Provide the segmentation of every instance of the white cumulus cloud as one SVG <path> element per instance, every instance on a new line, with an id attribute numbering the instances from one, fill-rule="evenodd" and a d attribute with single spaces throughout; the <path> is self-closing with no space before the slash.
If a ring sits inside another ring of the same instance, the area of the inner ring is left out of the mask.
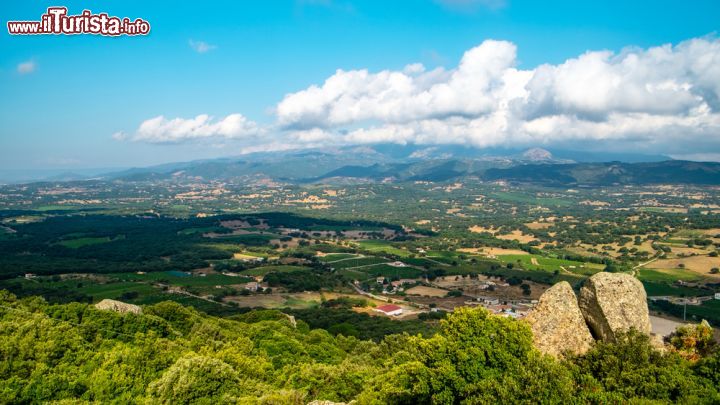
<path id="1" fill-rule="evenodd" d="M 37 66 L 37 64 L 33 61 L 24 61 L 26 62 L 19 63 L 16 68 L 16 69 L 18 73 L 23 75 L 27 74 L 32 73 L 36 70 Z"/>
<path id="2" fill-rule="evenodd" d="M 664 45 L 645 49 L 627 48 L 619 52 L 589 51 L 558 64 L 544 64 L 531 69 L 518 69 L 516 45 L 507 41 L 488 40 L 466 51 L 455 67 L 429 69 L 419 63 L 411 63 L 399 70 L 370 71 L 366 69 L 338 70 L 321 83 L 287 95 L 274 106 L 275 122 L 262 127 L 238 113 L 216 120 L 205 114 L 190 119 L 157 117 L 144 121 L 134 133 L 118 133 L 114 138 L 157 143 L 172 143 L 210 138 L 213 143 L 225 139 L 243 139 L 247 150 L 275 150 L 288 148 L 377 143 L 462 144 L 480 147 L 566 145 L 585 147 L 601 144 L 619 149 L 687 156 L 720 152 L 720 39 L 704 36 L 673 45 Z M 262 140 L 260 134 L 272 134 L 272 139 Z"/>
<path id="3" fill-rule="evenodd" d="M 200 53 L 206 53 L 217 48 L 216 46 L 203 41 L 197 41 L 190 39 L 188 42 L 189 45 L 195 52 Z"/>
<path id="4" fill-rule="evenodd" d="M 159 116 L 143 121 L 133 136 L 127 136 L 122 133 L 117 133 L 112 137 L 119 140 L 128 138 L 137 141 L 152 143 L 176 143 L 190 140 L 207 139 L 242 139 L 259 135 L 264 131 L 254 122 L 249 120 L 241 114 L 231 114 L 219 120 L 215 120 L 207 114 L 202 114 L 191 119 L 180 118 L 168 119 L 163 116 Z"/>
<path id="5" fill-rule="evenodd" d="M 279 103 L 276 110 L 279 122 L 282 126 L 304 128 L 315 126 L 323 127 L 349 124 L 362 121 L 377 120 L 396 123 L 436 117 L 463 116 L 476 116 L 491 112 L 497 100 L 505 96 L 514 95 L 521 90 L 528 75 L 508 67 L 515 60 L 515 45 L 504 41 L 485 41 L 483 44 L 466 52 L 458 67 L 450 73 L 440 69 L 422 73 L 417 66 L 405 68 L 405 72 L 389 71 L 371 73 L 366 70 L 343 71 L 339 70 L 321 86 L 312 86 L 305 90 L 288 95 Z"/>
<path id="6" fill-rule="evenodd" d="M 689 147 L 688 140 L 700 138 L 716 147 L 720 147 L 720 40 L 708 37 L 688 40 L 675 46 L 665 45 L 647 49 L 627 48 L 618 53 L 607 51 L 588 52 L 556 65 L 542 65 L 533 69 L 517 69 L 516 46 L 508 41 L 488 40 L 466 52 L 456 68 L 426 71 L 421 64 L 409 64 L 401 71 L 339 70 L 322 83 L 285 96 L 275 109 L 279 126 L 290 131 L 320 131 L 334 136 L 340 143 L 366 143 L 387 142 L 433 144 L 438 143 L 455 143 L 485 146 L 595 141 L 632 142 L 672 149 Z"/>

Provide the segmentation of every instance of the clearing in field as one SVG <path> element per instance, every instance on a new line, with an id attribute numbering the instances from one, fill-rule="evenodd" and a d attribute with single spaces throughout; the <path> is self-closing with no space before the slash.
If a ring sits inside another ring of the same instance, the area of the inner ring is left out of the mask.
<path id="1" fill-rule="evenodd" d="M 391 266 L 384 264 L 380 264 L 376 265 L 373 265 L 362 269 L 362 271 L 369 274 L 374 277 L 378 277 L 383 276 L 383 277 L 406 278 L 417 278 L 422 275 L 422 271 L 417 269 L 408 267 L 400 268 Z"/>
<path id="2" fill-rule="evenodd" d="M 469 231 L 475 233 L 489 233 L 494 235 L 496 231 L 497 230 L 491 227 L 488 228 L 477 225 L 468 228 Z"/>
<path id="3" fill-rule="evenodd" d="M 672 251 L 672 254 L 676 255 L 703 255 L 708 253 L 708 251 L 700 248 L 696 247 L 691 248 L 683 245 L 679 246 L 675 245 L 669 245 Z"/>
<path id="4" fill-rule="evenodd" d="M 345 277 L 351 280 L 366 280 L 372 277 L 367 273 L 359 270 L 349 269 L 342 269 L 337 271 L 337 274 Z"/>
<path id="5" fill-rule="evenodd" d="M 678 280 L 687 281 L 698 281 L 701 277 L 697 274 L 688 270 L 676 269 L 664 269 L 660 270 L 646 269 L 643 268 L 638 271 L 638 277 L 641 281 L 654 282 L 660 282 L 673 283 Z"/>
<path id="6" fill-rule="evenodd" d="M 326 263 L 331 263 L 336 261 L 362 257 L 361 255 L 349 253 L 330 253 L 324 254 L 320 255 L 317 255 L 320 261 Z"/>
<path id="7" fill-rule="evenodd" d="M 640 211 L 652 212 L 667 213 L 687 213 L 687 208 L 680 207 L 666 206 L 657 206 L 655 207 L 639 207 Z"/>
<path id="8" fill-rule="evenodd" d="M 603 270 L 605 266 L 601 264 L 589 263 L 532 255 L 524 254 L 526 255 L 506 255 L 498 256 L 499 260 L 505 263 L 511 263 L 519 265 L 522 269 L 531 270 L 556 271 L 555 270 L 587 276 Z"/>
<path id="9" fill-rule="evenodd" d="M 242 272 L 242 275 L 255 276 L 264 276 L 270 273 L 292 272 L 295 271 L 305 271 L 309 270 L 305 267 L 285 265 L 279 265 L 277 266 L 266 266 L 258 267 L 248 270 Z"/>
<path id="10" fill-rule="evenodd" d="M 11 217 L 1 220 L 5 224 L 25 224 L 39 222 L 46 220 L 46 216 L 42 215 L 26 215 L 24 216 Z"/>
<path id="11" fill-rule="evenodd" d="M 707 237 L 715 237 L 716 235 L 720 235 L 720 228 L 711 228 L 713 229 L 708 229 L 702 230 L 702 234 Z"/>
<path id="12" fill-rule="evenodd" d="M 247 261 L 257 261 L 262 260 L 262 257 L 241 253 L 235 253 L 233 254 L 233 258 L 234 260 Z"/>
<path id="13" fill-rule="evenodd" d="M 684 258 L 668 259 L 664 259 L 658 260 L 647 266 L 654 269 L 680 269 L 683 265 L 685 270 L 690 271 L 698 275 L 709 277 L 720 278 L 720 274 L 711 274 L 710 271 L 713 268 L 720 268 L 720 257 L 711 257 L 704 255 L 698 255 Z"/>
<path id="14" fill-rule="evenodd" d="M 458 252 L 476 254 L 484 255 L 488 257 L 494 257 L 502 255 L 527 255 L 530 253 L 517 249 L 510 249 L 494 247 L 485 247 L 481 248 L 463 248 L 457 249 Z"/>
<path id="15" fill-rule="evenodd" d="M 369 266 L 376 265 L 389 262 L 385 259 L 380 257 L 370 256 L 359 256 L 351 258 L 339 260 L 331 263 L 331 267 L 336 269 L 355 268 L 364 268 Z"/>
<path id="16" fill-rule="evenodd" d="M 530 229 L 535 230 L 543 229 L 547 229 L 553 226 L 555 224 L 548 222 L 536 222 L 538 221 L 534 222 L 526 223 L 525 226 Z"/>
<path id="17" fill-rule="evenodd" d="M 640 251 L 644 251 L 650 253 L 651 256 L 655 251 L 652 246 L 655 241 L 649 240 L 641 242 L 641 245 L 635 245 L 632 241 L 622 245 L 616 243 L 592 245 L 583 243 L 578 244 L 577 246 L 569 249 L 569 250 L 580 254 L 592 256 L 598 255 L 589 251 L 591 249 L 608 253 L 612 257 L 618 257 L 622 255 L 617 251 L 623 247 L 630 249 L 634 248 Z M 612 248 L 612 250 L 607 250 L 603 249 L 604 246 L 608 246 Z M 648 235 L 642 235 L 643 238 L 647 238 Z"/>
<path id="18" fill-rule="evenodd" d="M 270 227 L 265 223 L 265 219 L 256 219 L 258 220 L 253 219 L 253 225 L 247 220 L 226 220 L 220 222 L 220 226 L 231 229 L 257 228 L 258 229 L 267 229 Z"/>
<path id="19" fill-rule="evenodd" d="M 449 291 L 443 289 L 431 287 L 423 286 L 417 286 L 410 289 L 406 290 L 406 294 L 411 295 L 421 296 L 438 297 L 445 297 Z"/>
<path id="20" fill-rule="evenodd" d="M 120 237 L 111 238 L 109 237 L 87 237 L 74 239 L 64 240 L 57 243 L 60 245 L 69 248 L 73 249 L 77 249 L 86 246 L 108 243 L 115 240 L 124 239 L 124 234 Z"/>
<path id="21" fill-rule="evenodd" d="M 604 206 L 609 206 L 610 204 L 606 202 L 594 200 L 584 200 L 579 203 L 580 205 L 595 206 L 601 207 Z"/>
<path id="22" fill-rule="evenodd" d="M 516 240 L 522 243 L 528 243 L 534 241 L 535 237 L 531 235 L 527 235 L 519 230 L 515 230 L 509 234 L 501 235 L 495 235 L 498 239 L 509 240 Z"/>
<path id="23" fill-rule="evenodd" d="M 374 252 L 382 252 L 392 254 L 403 257 L 409 256 L 410 252 L 392 246 L 389 242 L 376 240 L 367 240 L 359 242 L 360 247 L 369 251 Z"/>
<path id="24" fill-rule="evenodd" d="M 298 309 L 314 307 L 318 305 L 324 300 L 329 300 L 342 297 L 359 298 L 380 305 L 382 302 L 369 299 L 363 296 L 355 294 L 344 294 L 328 292 L 319 293 L 317 292 L 304 292 L 302 293 L 284 293 L 262 294 L 247 296 L 231 296 L 224 299 L 226 302 L 231 301 L 238 303 L 239 307 L 250 308 L 255 308 L 260 307 L 270 309 L 291 308 Z"/>

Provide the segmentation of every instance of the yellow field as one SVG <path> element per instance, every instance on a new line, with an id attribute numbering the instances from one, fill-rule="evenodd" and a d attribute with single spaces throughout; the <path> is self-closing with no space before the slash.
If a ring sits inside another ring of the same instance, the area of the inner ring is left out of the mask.
<path id="1" fill-rule="evenodd" d="M 458 252 L 474 254 L 479 254 L 488 256 L 511 255 L 526 255 L 530 253 L 517 249 L 510 249 L 491 247 L 484 247 L 482 248 L 465 248 L 457 249 Z"/>
<path id="2" fill-rule="evenodd" d="M 710 229 L 702 230 L 703 234 L 710 237 L 713 237 L 720 234 L 720 228 L 712 228 Z"/>
<path id="3" fill-rule="evenodd" d="M 497 231 L 493 228 L 488 228 L 477 225 L 468 228 L 470 232 L 479 233 L 485 233 L 485 232 L 493 234 Z"/>
<path id="4" fill-rule="evenodd" d="M 654 262 L 647 266 L 648 268 L 661 269 L 675 269 L 680 268 L 680 264 L 683 264 L 685 269 L 700 275 L 708 277 L 720 278 L 720 274 L 710 274 L 710 269 L 715 267 L 720 268 L 720 257 L 712 257 L 701 255 L 683 258 L 669 259 L 662 259 Z"/>
<path id="5" fill-rule="evenodd" d="M 247 296 L 230 296 L 225 298 L 225 302 L 230 301 L 237 302 L 240 307 L 259 307 L 272 309 L 288 307 L 295 308 L 305 308 L 319 305 L 323 299 L 328 300 L 344 297 L 358 298 L 362 298 L 376 305 L 381 305 L 385 302 L 375 300 L 356 294 L 346 294 L 327 292 L 320 293 L 314 292 L 305 292 L 301 293 L 285 293 L 259 294 Z"/>
<path id="6" fill-rule="evenodd" d="M 436 297 L 445 297 L 448 292 L 447 290 L 431 287 L 421 286 L 417 286 L 405 291 L 409 295 L 425 296 Z"/>
<path id="7" fill-rule="evenodd" d="M 258 260 L 258 257 L 244 254 L 242 253 L 234 253 L 233 255 L 233 259 L 237 260 L 250 261 Z"/>
<path id="8" fill-rule="evenodd" d="M 524 225 L 531 229 L 533 230 L 546 229 L 551 227 L 555 224 L 548 222 L 533 222 L 529 223 L 527 223 Z"/>
<path id="9" fill-rule="evenodd" d="M 522 243 L 528 243 L 536 239 L 531 235 L 527 235 L 523 233 L 519 230 L 515 230 L 509 234 L 501 235 L 496 235 L 497 238 L 505 240 L 517 240 Z"/>
<path id="10" fill-rule="evenodd" d="M 676 255 L 681 254 L 686 255 L 690 255 L 694 254 L 699 255 L 703 255 L 708 253 L 708 251 L 700 248 L 692 248 L 683 246 L 681 247 L 676 246 L 672 245 L 668 245 L 671 247 L 672 253 L 672 254 Z"/>

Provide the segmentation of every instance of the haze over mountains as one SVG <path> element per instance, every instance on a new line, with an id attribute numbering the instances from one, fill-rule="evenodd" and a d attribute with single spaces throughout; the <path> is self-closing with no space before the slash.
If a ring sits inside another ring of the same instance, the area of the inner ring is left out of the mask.
<path id="1" fill-rule="evenodd" d="M 500 149 L 478 149 L 459 146 L 431 146 L 380 144 L 369 146 L 352 146 L 329 149 L 314 149 L 256 153 L 230 158 L 171 163 L 148 167 L 104 172 L 95 171 L 55 173 L 33 178 L 4 179 L 5 182 L 50 181 L 68 181 L 93 179 L 129 181 L 159 181 L 166 180 L 187 181 L 224 181 L 241 178 L 267 179 L 292 183 L 345 183 L 411 181 L 446 181 L 471 176 L 487 181 L 506 181 L 553 186 L 594 186 L 624 184 L 654 184 L 667 183 L 720 184 L 720 164 L 671 160 L 668 156 L 654 155 L 584 152 L 535 148 L 524 150 Z"/>

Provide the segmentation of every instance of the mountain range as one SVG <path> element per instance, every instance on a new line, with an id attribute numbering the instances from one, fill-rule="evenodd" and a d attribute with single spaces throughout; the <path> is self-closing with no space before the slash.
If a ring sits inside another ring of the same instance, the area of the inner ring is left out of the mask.
<path id="1" fill-rule="evenodd" d="M 370 182 L 421 181 L 441 182 L 466 177 L 474 177 L 484 181 L 502 181 L 553 186 L 594 186 L 636 184 L 687 184 L 720 185 L 720 163 L 709 163 L 672 160 L 666 156 L 655 155 L 596 153 L 534 148 L 527 150 L 501 149 L 481 149 L 459 146 L 430 146 L 382 144 L 365 146 L 255 153 L 236 157 L 163 164 L 144 168 L 135 168 L 94 175 L 63 173 L 37 180 L 60 181 L 94 179 L 129 182 L 144 181 L 229 181 L 246 178 L 261 178 L 290 183 L 347 183 Z"/>

